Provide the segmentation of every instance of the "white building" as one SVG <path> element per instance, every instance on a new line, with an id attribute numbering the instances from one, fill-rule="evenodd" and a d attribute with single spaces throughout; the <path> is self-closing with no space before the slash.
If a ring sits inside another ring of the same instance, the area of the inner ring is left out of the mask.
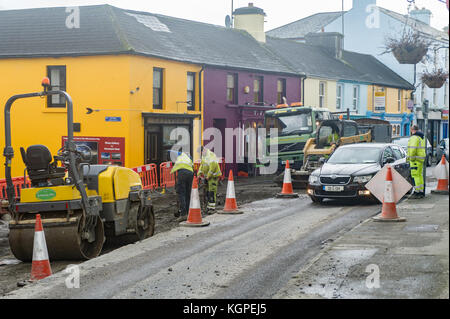
<path id="1" fill-rule="evenodd" d="M 376 0 L 353 0 L 353 8 L 343 14 L 338 12 L 320 13 L 300 20 L 267 32 L 268 35 L 283 38 L 287 38 L 302 41 L 307 32 L 344 32 L 344 46 L 346 50 L 373 55 L 383 63 L 409 82 L 416 85 L 416 90 L 414 98 L 416 107 L 420 108 L 425 98 L 429 101 L 430 108 L 438 110 L 438 112 L 431 112 L 428 134 L 435 147 L 441 138 L 448 137 L 448 120 L 438 119 L 437 114 L 444 110 L 448 110 L 449 104 L 449 81 L 440 89 L 431 89 L 421 83 L 421 75 L 425 70 L 432 71 L 436 68 L 444 68 L 448 73 L 449 65 L 449 37 L 447 32 L 438 30 L 430 26 L 431 14 L 430 10 L 414 8 L 409 15 L 404 15 L 379 7 Z M 405 30 L 414 30 L 419 31 L 421 35 L 433 41 L 428 53 L 429 60 L 420 62 L 416 66 L 400 64 L 392 53 L 382 54 L 385 50 L 385 41 L 387 37 L 399 37 Z M 418 123 L 422 124 L 420 111 L 416 112 Z M 443 10 L 448 10 L 443 3 Z"/>

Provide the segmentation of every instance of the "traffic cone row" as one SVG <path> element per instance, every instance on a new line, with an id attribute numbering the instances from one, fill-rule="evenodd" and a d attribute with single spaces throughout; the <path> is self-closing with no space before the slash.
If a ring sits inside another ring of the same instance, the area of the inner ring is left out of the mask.
<path id="1" fill-rule="evenodd" d="M 397 213 L 395 198 L 394 193 L 393 184 L 392 169 L 390 165 L 388 165 L 387 168 L 386 178 L 384 192 L 381 215 L 373 218 L 376 221 L 382 221 L 399 222 L 406 221 L 406 219 L 398 216 Z"/>
<path id="2" fill-rule="evenodd" d="M 438 184 L 436 189 L 431 191 L 432 193 L 448 195 L 449 194 L 448 171 L 447 166 L 448 168 L 448 164 L 446 160 L 445 155 L 443 155 L 441 160 L 439 164 L 435 167 L 434 173 L 438 180 Z"/>
<path id="3" fill-rule="evenodd" d="M 200 202 L 198 188 L 198 181 L 196 176 L 194 176 L 191 193 L 189 210 L 188 217 L 186 221 L 180 223 L 181 226 L 192 227 L 202 227 L 207 226 L 211 223 L 208 221 L 203 221 L 202 218 Z"/>
<path id="4" fill-rule="evenodd" d="M 227 189 L 225 204 L 224 208 L 223 210 L 218 212 L 220 214 L 230 214 L 228 215 L 237 214 L 242 214 L 243 212 L 238 209 L 235 194 L 235 190 L 234 183 L 233 174 L 232 170 L 230 170 L 228 182 Z"/>
<path id="5" fill-rule="evenodd" d="M 291 175 L 289 160 L 287 160 L 286 163 L 282 192 L 276 195 L 277 198 L 295 198 L 299 197 L 298 193 L 294 193 L 293 190 Z"/>
<path id="6" fill-rule="evenodd" d="M 36 219 L 34 239 L 33 246 L 33 253 L 31 275 L 31 281 L 39 280 L 52 275 L 48 254 L 45 237 L 40 214 L 36 214 Z"/>

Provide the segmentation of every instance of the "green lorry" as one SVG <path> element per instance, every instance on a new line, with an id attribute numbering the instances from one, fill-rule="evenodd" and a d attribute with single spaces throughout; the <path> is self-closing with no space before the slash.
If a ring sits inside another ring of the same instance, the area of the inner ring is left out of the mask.
<path id="1" fill-rule="evenodd" d="M 265 112 L 265 125 L 268 135 L 266 139 L 266 157 L 278 162 L 278 172 L 283 172 L 286 160 L 289 160 L 290 168 L 299 169 L 303 166 L 303 150 L 306 143 L 310 138 L 314 137 L 320 121 L 332 119 L 333 116 L 329 110 L 324 108 L 317 108 L 301 106 L 299 107 L 285 107 L 279 108 Z M 269 136 L 271 127 L 278 129 L 278 137 L 272 137 Z M 271 152 L 271 146 L 277 146 L 277 153 Z"/>

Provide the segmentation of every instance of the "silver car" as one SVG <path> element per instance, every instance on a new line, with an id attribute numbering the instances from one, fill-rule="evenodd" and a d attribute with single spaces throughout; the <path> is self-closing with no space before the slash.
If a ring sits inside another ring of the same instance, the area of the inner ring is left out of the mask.
<path id="1" fill-rule="evenodd" d="M 437 164 L 441 159 L 443 154 L 444 155 L 445 155 L 447 162 L 449 159 L 449 138 L 444 138 L 440 143 L 436 153 L 436 160 Z"/>
<path id="2" fill-rule="evenodd" d="M 391 142 L 393 143 L 400 146 L 407 152 L 408 140 L 409 142 L 410 137 L 402 137 L 400 138 L 395 139 Z M 432 147 L 428 139 L 427 140 L 427 153 L 426 151 L 427 159 L 427 165 L 428 167 L 432 165 L 433 161 L 433 154 Z"/>

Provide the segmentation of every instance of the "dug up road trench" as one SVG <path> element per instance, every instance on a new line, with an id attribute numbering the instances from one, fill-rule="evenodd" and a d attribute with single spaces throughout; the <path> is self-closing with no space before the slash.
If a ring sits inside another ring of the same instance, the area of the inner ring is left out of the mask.
<path id="1" fill-rule="evenodd" d="M 8 227 L 7 218 L 0 219 L 0 296 L 17 289 L 30 278 L 31 263 L 24 263 L 14 258 L 9 248 L 8 235 Z M 276 194 L 280 192 L 280 188 L 274 184 L 272 176 L 257 176 L 259 177 L 239 178 L 235 178 L 235 192 L 238 205 L 241 205 L 268 198 L 273 198 Z M 155 235 L 159 233 L 165 232 L 180 226 L 174 215 L 177 209 L 177 202 L 175 190 L 173 188 L 166 190 L 165 194 L 154 193 L 152 197 L 156 221 L 155 228 Z M 223 180 L 219 186 L 217 200 L 219 209 L 224 205 L 227 186 L 227 180 Z M 55 273 L 65 269 L 68 265 L 81 263 L 72 261 L 51 261 L 52 272 Z M 122 246 L 123 243 L 116 241 L 106 240 L 102 253 L 103 254 L 110 252 Z"/>

